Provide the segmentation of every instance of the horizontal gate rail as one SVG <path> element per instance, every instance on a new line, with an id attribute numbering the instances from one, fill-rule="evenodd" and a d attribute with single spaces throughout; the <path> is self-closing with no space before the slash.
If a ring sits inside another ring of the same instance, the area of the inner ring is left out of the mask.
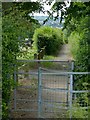
<path id="1" fill-rule="evenodd" d="M 70 91 L 65 89 L 59 88 L 54 88 L 42 87 L 42 89 L 46 90 L 44 89 L 49 90 L 53 91 L 51 90 L 55 91 L 59 91 L 64 92 L 62 91 L 66 92 Z"/>
<path id="2" fill-rule="evenodd" d="M 26 112 L 38 112 L 38 110 L 32 109 L 16 109 L 17 112 L 23 112 L 21 111 Z M 16 110 L 11 110 L 14 111 Z"/>
<path id="3" fill-rule="evenodd" d="M 78 75 L 85 74 L 83 75 L 87 74 L 90 74 L 90 72 L 66 72 L 54 73 L 44 73 L 43 71 L 42 75 L 61 75 L 59 76 L 64 75 Z"/>
<path id="4" fill-rule="evenodd" d="M 51 100 L 44 100 L 41 102 L 48 102 L 57 103 L 61 103 L 63 102 L 58 102 Z M 67 103 L 65 102 L 64 102 L 62 103 Z"/>
<path id="5" fill-rule="evenodd" d="M 38 75 L 38 72 L 16 72 L 16 74 L 27 74 L 34 75 Z"/>
<path id="6" fill-rule="evenodd" d="M 51 90 L 52 92 L 52 90 L 55 91 L 68 92 L 70 92 L 70 90 L 68 90 L 60 88 L 47 88 L 49 87 L 45 88 L 45 87 L 41 89 Z M 90 92 L 90 90 L 83 90 L 77 91 L 79 90 L 75 91 L 74 90 L 71 92 L 76 93 L 86 93 Z"/>
<path id="7" fill-rule="evenodd" d="M 43 72 L 42 75 L 61 75 L 59 76 L 64 75 L 76 75 L 85 74 L 83 75 L 87 74 L 90 74 L 90 72 L 62 72 L 54 73 L 56 72 L 52 73 L 54 72 L 51 73 Z M 25 74 L 38 75 L 38 72 L 16 72 L 16 74 Z M 52 71 L 53 71 L 53 70 L 52 69 Z"/>
<path id="8" fill-rule="evenodd" d="M 17 60 L 17 62 L 71 62 L 73 60 L 65 60 L 67 61 L 59 60 Z"/>
<path id="9" fill-rule="evenodd" d="M 75 91 L 73 89 L 73 93 L 86 93 L 90 92 L 90 90 L 83 90 L 77 91 L 79 90 Z"/>
<path id="10" fill-rule="evenodd" d="M 24 101 L 35 102 L 39 102 L 35 100 L 23 99 L 17 99 L 17 101 Z"/>

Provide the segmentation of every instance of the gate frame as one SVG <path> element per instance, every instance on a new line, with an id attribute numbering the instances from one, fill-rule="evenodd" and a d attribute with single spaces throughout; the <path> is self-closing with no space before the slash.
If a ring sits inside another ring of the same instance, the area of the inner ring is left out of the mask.
<path id="1" fill-rule="evenodd" d="M 90 74 L 90 72 L 59 72 L 61 73 L 53 73 L 52 74 L 56 74 L 61 75 L 59 74 L 63 75 L 61 74 L 66 75 L 70 75 L 70 91 L 68 91 L 67 90 L 67 95 L 68 93 L 69 92 L 70 94 L 70 99 L 71 101 L 69 103 L 69 107 L 71 112 L 70 113 L 70 120 L 72 117 L 72 94 L 74 93 L 78 93 L 76 92 L 81 93 L 90 92 L 90 91 L 85 90 L 79 91 L 74 91 L 73 88 L 73 75 L 80 74 Z M 38 69 L 38 73 L 35 74 L 38 74 L 38 95 L 39 93 L 38 102 L 38 116 L 39 118 L 43 117 L 41 116 L 42 110 L 42 105 L 41 101 L 42 97 L 41 99 L 41 92 L 40 94 L 41 88 L 41 75 L 43 74 L 40 67 Z M 44 62 L 66 62 L 70 63 L 71 62 L 72 63 L 71 68 L 72 71 L 74 70 L 74 61 L 72 60 L 65 61 L 55 60 L 17 60 L 17 62 L 26 62 L 24 63 L 31 62 L 39 62 L 37 63 Z M 14 90 L 14 110 L 16 111 L 17 110 L 16 103 L 17 102 L 16 95 L 16 87 Z M 19 72 L 17 72 L 16 68 L 16 64 L 15 67 L 14 76 L 14 80 L 15 84 L 17 81 L 17 74 L 19 74 Z M 23 72 L 22 74 L 24 74 Z M 50 73 L 48 73 L 50 74 L 52 73 Z"/>

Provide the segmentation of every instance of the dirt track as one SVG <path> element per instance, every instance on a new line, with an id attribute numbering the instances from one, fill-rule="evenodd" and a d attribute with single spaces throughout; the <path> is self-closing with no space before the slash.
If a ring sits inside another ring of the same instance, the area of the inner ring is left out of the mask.
<path id="1" fill-rule="evenodd" d="M 64 60 L 62 61 L 67 60 L 72 60 L 73 59 L 72 55 L 71 57 L 70 48 L 68 44 L 64 44 L 61 49 L 58 56 L 57 55 L 56 60 Z"/>

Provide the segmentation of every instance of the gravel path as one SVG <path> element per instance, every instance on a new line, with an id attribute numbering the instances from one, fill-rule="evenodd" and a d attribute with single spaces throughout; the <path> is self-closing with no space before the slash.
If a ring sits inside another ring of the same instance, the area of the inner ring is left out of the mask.
<path id="1" fill-rule="evenodd" d="M 66 60 L 64 61 L 71 60 L 73 59 L 70 53 L 70 48 L 68 44 L 64 44 L 63 46 L 62 44 L 62 47 L 58 55 L 55 59 L 56 60 L 64 60 L 62 61 Z"/>
<path id="2" fill-rule="evenodd" d="M 50 76 L 45 75 L 47 76 L 42 76 L 42 88 L 46 88 L 44 89 L 42 89 L 42 102 L 43 100 L 42 107 L 42 116 L 44 116 L 46 118 L 53 118 L 57 115 L 54 115 L 58 112 L 61 112 L 62 110 L 63 105 L 66 106 L 67 106 L 67 99 L 68 101 L 67 93 L 64 92 L 59 90 L 49 90 L 52 89 L 67 89 L 67 85 L 69 87 L 68 83 L 69 77 L 67 76 L 54 76 L 48 75 Z M 29 79 L 22 77 L 22 79 L 19 79 L 20 85 L 21 83 L 22 88 L 20 88 L 19 86 L 17 89 L 17 99 L 22 99 L 21 101 L 17 101 L 17 109 L 19 109 L 19 113 L 18 111 L 13 111 L 14 109 L 14 102 L 13 98 L 14 94 L 12 94 L 11 105 L 10 103 L 11 111 L 10 116 L 13 118 L 37 118 L 38 116 L 38 112 L 31 112 L 27 110 L 31 110 L 30 109 L 38 110 L 38 102 L 37 104 L 38 98 L 38 76 L 32 75 L 27 78 Z M 69 45 L 67 44 L 65 45 L 63 45 L 61 50 L 59 54 L 55 59 L 56 60 L 64 60 L 64 61 L 68 60 L 72 60 L 70 53 Z M 23 88 L 26 86 L 30 86 L 32 88 Z M 21 111 L 21 109 L 26 109 L 27 111 Z M 36 102 L 29 102 L 33 100 Z M 53 113 L 48 113 L 50 112 L 55 112 Z M 27 99 L 28 100 L 23 100 L 23 99 Z M 46 102 L 49 101 L 48 103 Z"/>

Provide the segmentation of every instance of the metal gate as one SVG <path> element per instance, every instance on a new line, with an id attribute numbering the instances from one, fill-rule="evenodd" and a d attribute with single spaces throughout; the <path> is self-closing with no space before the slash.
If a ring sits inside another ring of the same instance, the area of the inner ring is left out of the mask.
<path id="1" fill-rule="evenodd" d="M 51 70 L 51 71 L 44 68 L 39 68 L 39 93 L 38 108 L 38 112 L 39 118 L 69 118 L 67 117 L 72 118 L 74 110 L 75 111 L 84 109 L 85 110 L 89 109 L 88 108 L 88 103 L 85 103 L 81 101 L 77 101 L 78 97 L 79 97 L 83 98 L 81 96 L 86 94 L 87 97 L 89 92 L 88 90 L 81 89 L 83 90 L 74 90 L 73 85 L 74 80 L 74 76 L 79 75 L 77 76 L 86 75 L 87 77 L 88 73 L 89 72 L 56 72 Z M 72 107 L 76 104 L 77 102 L 77 106 Z M 78 105 L 80 105 L 79 109 L 78 110 Z M 69 110 L 69 114 L 68 112 Z M 85 117 L 87 117 L 86 115 Z M 79 82 L 79 79 L 78 80 Z"/>
<path id="2" fill-rule="evenodd" d="M 13 93 L 12 94 L 11 106 L 11 117 L 14 118 L 51 118 L 64 117 L 61 115 L 66 114 L 66 113 L 68 109 L 71 110 L 72 108 L 73 92 L 77 93 L 78 91 L 73 91 L 73 75 L 76 74 L 80 74 L 78 73 L 74 73 L 72 72 L 74 67 L 74 62 L 70 61 L 62 61 L 44 60 L 36 60 L 32 61 L 28 60 L 19 60 L 17 64 L 20 64 L 18 68 L 17 67 L 15 68 L 14 77 L 15 83 L 19 82 L 18 83 L 17 87 L 15 88 Z M 86 92 L 87 94 L 87 91 L 79 91 L 80 92 Z M 70 112 L 70 117 L 72 117 L 72 115 Z M 80 73 L 83 74 L 88 74 L 86 73 Z M 18 111 L 20 113 L 17 115 Z M 21 66 L 22 64 L 22 68 Z"/>
<path id="3" fill-rule="evenodd" d="M 70 95 L 69 91 L 70 89 L 70 79 L 69 75 L 64 73 L 51 70 L 48 70 L 44 68 L 39 68 L 39 96 L 38 111 L 39 118 L 57 118 L 58 114 L 60 115 L 60 114 L 62 115 L 67 110 L 70 105 L 70 97 L 69 99 Z"/>

